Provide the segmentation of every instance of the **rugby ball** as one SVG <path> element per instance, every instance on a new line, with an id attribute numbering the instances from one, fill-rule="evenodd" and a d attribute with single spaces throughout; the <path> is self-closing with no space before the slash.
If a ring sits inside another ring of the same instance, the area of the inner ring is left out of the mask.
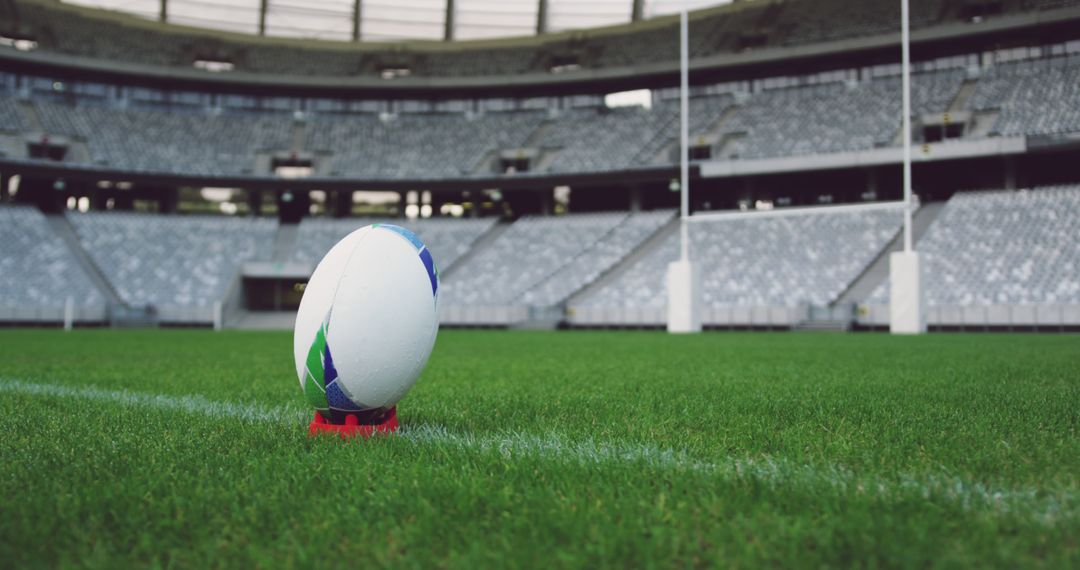
<path id="1" fill-rule="evenodd" d="M 294 351 L 296 370 L 305 399 L 330 423 L 342 423 L 347 415 L 355 414 L 362 423 L 380 423 L 389 411 L 411 388 L 427 363 L 438 333 L 438 272 L 431 253 L 416 235 L 402 227 L 386 224 L 374 224 L 356 230 L 337 243 L 317 265 L 303 293 L 294 328 Z"/>

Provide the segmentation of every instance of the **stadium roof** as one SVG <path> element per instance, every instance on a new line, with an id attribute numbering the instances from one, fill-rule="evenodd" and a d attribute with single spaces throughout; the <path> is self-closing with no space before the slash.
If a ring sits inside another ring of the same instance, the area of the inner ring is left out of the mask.
<path id="1" fill-rule="evenodd" d="M 471 39 L 532 35 L 542 31 L 551 32 L 626 23 L 638 19 L 675 13 L 683 9 L 695 9 L 729 3 L 733 0 L 63 0 L 69 3 L 122 11 L 155 20 L 163 18 L 170 23 L 271 36 L 313 38 L 348 41 L 356 39 L 380 41 L 419 39 Z M 354 16 L 359 4 L 359 26 L 354 30 Z M 448 7 L 452 7 L 452 24 L 447 26 Z M 542 10 L 546 10 L 546 18 L 539 17 Z"/>

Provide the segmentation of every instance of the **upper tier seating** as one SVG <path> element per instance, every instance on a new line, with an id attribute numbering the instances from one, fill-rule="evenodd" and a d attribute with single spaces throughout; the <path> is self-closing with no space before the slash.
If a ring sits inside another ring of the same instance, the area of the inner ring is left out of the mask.
<path id="1" fill-rule="evenodd" d="M 83 306 L 104 305 L 104 299 L 78 264 L 65 243 L 52 231 L 44 215 L 33 206 L 0 206 L 0 307 L 63 307 L 68 297 L 73 298 L 76 303 Z"/>
<path id="2" fill-rule="evenodd" d="M 781 40 L 787 44 L 803 44 L 831 40 L 899 32 L 900 23 L 900 2 L 873 0 L 854 1 L 848 0 L 813 0 L 786 3 L 786 9 L 781 12 L 777 27 L 782 29 L 790 26 L 791 32 Z M 943 0 L 910 0 L 910 24 L 912 28 L 924 27 L 944 20 L 943 13 L 947 3 Z"/>
<path id="3" fill-rule="evenodd" d="M 251 174 L 254 169 L 255 152 L 261 150 L 289 150 L 291 121 L 286 115 L 264 114 L 241 115 L 233 114 L 212 115 L 193 111 L 165 112 L 158 110 L 136 109 L 121 110 L 86 105 L 77 107 L 39 102 L 35 105 L 46 133 L 67 135 L 86 141 L 94 164 L 134 171 L 166 172 L 200 175 L 224 174 L 229 175 Z"/>
<path id="4" fill-rule="evenodd" d="M 975 93 L 969 102 L 969 108 L 976 110 L 1000 110 L 1000 114 L 990 134 L 1003 135 L 1032 135 L 1069 133 L 1080 132 L 1080 54 L 1067 57 L 1058 57 L 1001 64 L 990 68 L 977 84 Z"/>
<path id="5" fill-rule="evenodd" d="M 525 111 L 489 113 L 474 117 L 458 114 L 399 115 L 385 120 L 376 115 L 318 116 L 307 123 L 305 147 L 310 151 L 334 153 L 327 173 L 331 175 L 379 179 L 461 177 L 476 173 L 491 174 L 484 161 L 497 149 L 521 147 L 544 119 L 545 113 Z"/>
<path id="6" fill-rule="evenodd" d="M 1019 191 L 964 192 L 953 196 L 917 245 L 925 267 L 925 298 L 929 306 L 962 306 L 1008 304 L 1080 304 L 1080 188 L 1075 185 Z M 887 304 L 889 300 L 889 284 L 887 279 L 868 299 L 868 304 Z"/>
<path id="7" fill-rule="evenodd" d="M 745 218 L 714 221 L 695 221 L 690 224 L 691 258 L 700 266 L 704 307 L 740 306 L 797 306 L 801 304 L 825 305 L 834 300 L 896 234 L 902 218 L 896 211 L 834 213 L 825 208 L 820 212 L 782 217 L 758 217 L 751 214 Z M 679 257 L 679 234 L 673 231 L 658 247 L 629 267 L 612 282 L 582 299 L 579 305 L 606 308 L 665 307 L 667 302 L 665 279 L 668 264 Z"/>
<path id="8" fill-rule="evenodd" d="M 728 155 L 749 158 L 808 155 L 891 146 L 899 130 L 902 103 L 899 78 L 890 77 L 849 85 L 840 83 L 769 90 L 754 94 L 721 127 L 722 134 L 747 134 Z M 914 74 L 912 80 L 912 112 L 916 115 L 945 111 L 963 81 L 963 74 L 960 70 Z"/>
<path id="9" fill-rule="evenodd" d="M 159 307 L 210 307 L 225 296 L 228 286 L 243 262 L 269 259 L 277 225 L 277 219 L 216 216 L 163 215 L 110 212 L 91 212 L 69 216 L 82 245 L 124 301 L 135 306 L 152 305 Z"/>
<path id="10" fill-rule="evenodd" d="M 370 224 L 379 223 L 394 224 L 413 231 L 430 250 L 440 272 L 445 272 L 465 253 L 469 250 L 473 243 L 497 222 L 497 218 L 455 219 L 354 219 L 304 218 L 300 224 L 297 237 L 297 244 L 292 256 L 295 261 L 317 263 L 339 241 L 353 231 Z"/>
<path id="11" fill-rule="evenodd" d="M 628 214 L 624 212 L 616 213 L 572 214 L 561 216 L 527 216 L 518 220 L 495 240 L 458 267 L 443 283 L 443 303 L 449 305 L 520 305 L 524 294 L 586 251 L 627 219 Z"/>
<path id="12" fill-rule="evenodd" d="M 0 132 L 11 132 L 15 133 L 28 131 L 29 127 L 15 100 L 4 97 L 0 97 Z"/>
<path id="13" fill-rule="evenodd" d="M 561 149 L 551 166 L 552 172 L 596 172 L 624 169 L 640 165 L 639 155 L 675 118 L 668 112 L 654 112 L 638 107 L 607 110 L 581 109 L 567 112 L 552 124 L 540 143 L 543 147 Z"/>
<path id="14" fill-rule="evenodd" d="M 245 39 L 207 32 L 99 15 L 40 0 L 16 1 L 15 9 L 0 13 L 0 33 L 35 38 L 40 51 L 148 65 L 190 67 L 197 58 L 212 58 L 232 62 L 238 71 L 279 75 L 364 76 L 377 77 L 385 67 L 406 66 L 414 76 L 466 77 L 547 73 L 555 61 L 572 61 L 586 70 L 678 61 L 678 24 L 675 18 L 645 23 L 622 30 L 580 31 L 570 36 L 554 34 L 529 41 L 492 48 L 488 43 L 456 49 L 433 49 L 420 43 L 376 44 L 274 42 L 259 38 Z M 690 49 L 693 57 L 738 53 L 748 48 L 796 45 L 861 36 L 896 33 L 900 11 L 897 2 L 841 0 L 794 0 L 771 2 L 763 1 L 747 2 L 694 14 L 690 22 Z M 963 13 L 955 4 L 937 0 L 913 0 L 911 14 L 913 29 L 961 20 Z M 1072 5 L 1076 0 L 1007 0 L 1001 4 L 1003 14 Z M 243 7 L 254 17 L 257 6 Z"/>
<path id="15" fill-rule="evenodd" d="M 293 148 L 293 117 L 283 113 L 217 113 L 157 108 L 119 109 L 90 104 L 72 105 L 39 101 L 34 103 L 46 134 L 65 135 L 86 144 L 92 165 L 133 171 L 206 175 L 269 175 L 258 171 L 256 154 L 303 150 L 316 156 L 316 175 L 376 180 L 449 178 L 493 175 L 497 169 L 496 152 L 530 146 L 542 152 L 532 171 L 540 173 L 600 172 L 672 164 L 678 129 L 678 105 L 669 101 L 652 108 L 579 108 L 550 115 L 541 111 L 508 111 L 479 114 L 433 113 L 382 116 L 370 113 L 316 114 L 304 119 L 302 148 Z M 842 83 L 760 91 L 738 105 L 731 94 L 691 98 L 691 135 L 729 135 L 736 141 L 722 150 L 722 158 L 757 158 L 867 149 L 892 145 L 898 131 L 900 101 L 896 98 L 897 79 L 883 78 L 848 86 Z M 915 113 L 944 112 L 963 80 L 961 71 L 916 74 L 913 83 Z M 15 100 L 0 95 L 0 120 L 6 107 L 18 111 Z"/>

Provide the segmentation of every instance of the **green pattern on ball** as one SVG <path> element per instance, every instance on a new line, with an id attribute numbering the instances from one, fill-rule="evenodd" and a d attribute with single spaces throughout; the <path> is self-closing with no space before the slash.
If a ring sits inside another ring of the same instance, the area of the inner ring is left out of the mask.
<path id="1" fill-rule="evenodd" d="M 328 411 L 329 407 L 325 391 L 325 371 L 323 357 L 326 347 L 326 322 L 320 327 L 312 344 L 309 349 L 306 361 L 306 372 L 303 390 L 306 399 L 316 410 Z"/>

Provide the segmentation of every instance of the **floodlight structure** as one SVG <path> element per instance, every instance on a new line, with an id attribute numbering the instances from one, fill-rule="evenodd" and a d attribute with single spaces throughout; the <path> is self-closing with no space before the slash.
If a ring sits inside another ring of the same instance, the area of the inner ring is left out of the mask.
<path id="1" fill-rule="evenodd" d="M 668 265 L 667 276 L 668 306 L 667 327 L 668 333 L 695 333 L 701 331 L 701 301 L 700 274 L 696 266 L 691 262 L 689 254 L 689 162 L 688 53 L 688 13 L 684 9 L 680 15 L 680 154 L 680 259 Z"/>
<path id="2" fill-rule="evenodd" d="M 926 332 L 925 303 L 923 288 L 923 270 L 920 258 L 913 245 L 912 226 L 912 217 L 911 124 L 909 0 L 901 0 L 902 84 L 903 110 L 902 109 L 904 200 L 903 235 L 904 251 L 892 253 L 890 257 L 890 331 L 894 334 L 921 334 Z"/>

